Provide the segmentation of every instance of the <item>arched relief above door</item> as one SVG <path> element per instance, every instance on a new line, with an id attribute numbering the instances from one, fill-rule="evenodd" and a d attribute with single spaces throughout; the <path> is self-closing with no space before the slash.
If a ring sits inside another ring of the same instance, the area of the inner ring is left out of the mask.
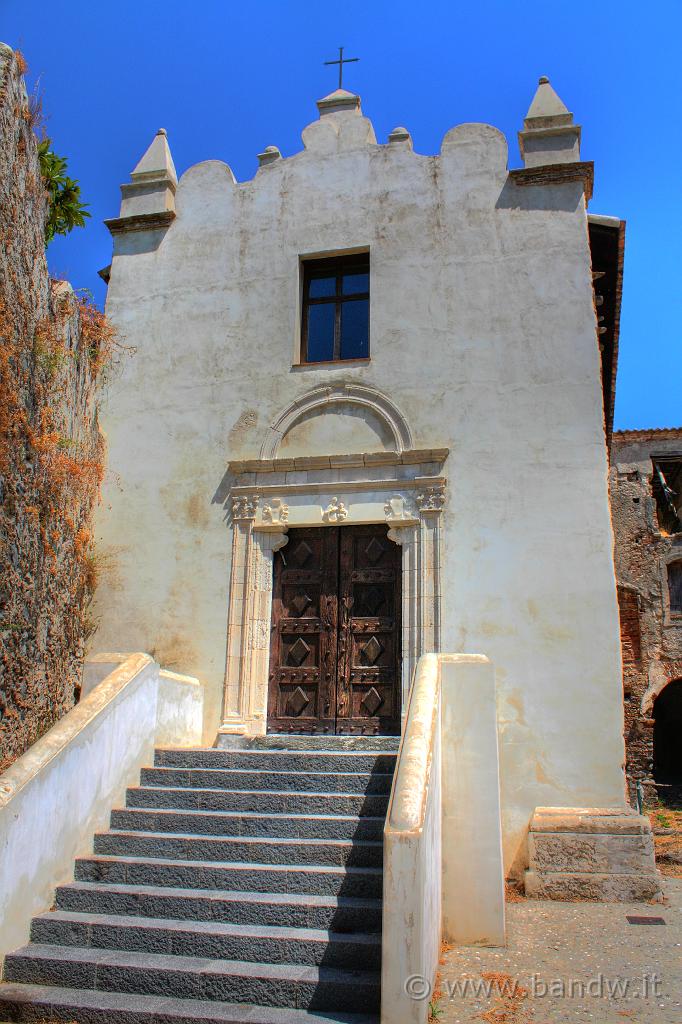
<path id="1" fill-rule="evenodd" d="M 375 389 L 364 385 L 346 383 L 315 388 L 287 407 L 268 429 L 260 454 L 261 461 L 276 459 L 281 447 L 294 457 L 305 453 L 296 449 L 296 445 L 305 446 L 310 444 L 309 434 L 320 431 L 319 442 L 314 442 L 317 451 L 326 455 L 356 450 L 403 452 L 412 448 L 412 436 L 405 417 L 388 398 Z M 325 438 L 332 446 L 332 450 L 325 450 Z M 282 443 L 291 434 L 288 445 Z"/>

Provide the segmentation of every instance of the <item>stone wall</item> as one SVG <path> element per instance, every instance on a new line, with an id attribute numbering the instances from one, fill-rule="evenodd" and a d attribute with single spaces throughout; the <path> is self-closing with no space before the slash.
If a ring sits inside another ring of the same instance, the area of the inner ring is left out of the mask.
<path id="1" fill-rule="evenodd" d="M 46 201 L 40 173 L 32 114 L 22 78 L 23 59 L 0 43 L 0 640 L 0 770 L 8 766 L 77 701 L 89 596 L 94 584 L 94 563 L 90 554 L 90 516 L 101 477 L 102 449 L 94 401 L 95 379 L 103 365 L 112 340 L 99 311 L 77 299 L 68 284 L 50 282 L 45 258 L 44 231 Z"/>
<path id="2" fill-rule="evenodd" d="M 682 677 L 682 616 L 671 614 L 668 594 L 667 567 L 670 562 L 682 558 L 682 533 L 670 533 L 660 526 L 657 504 L 653 491 L 654 458 L 682 457 L 682 429 L 615 432 L 612 446 L 610 488 L 622 639 L 625 732 L 628 777 L 630 796 L 634 801 L 636 781 L 641 779 L 647 799 L 655 797 L 652 772 L 653 750 L 653 702 L 669 682 Z"/>

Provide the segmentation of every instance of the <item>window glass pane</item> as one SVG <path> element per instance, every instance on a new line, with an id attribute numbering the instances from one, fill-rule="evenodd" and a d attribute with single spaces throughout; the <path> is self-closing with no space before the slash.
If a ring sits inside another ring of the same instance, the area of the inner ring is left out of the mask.
<path id="1" fill-rule="evenodd" d="M 367 293 L 369 290 L 369 273 L 353 273 L 351 274 L 344 274 L 342 280 L 342 294 L 347 295 L 362 293 Z"/>
<path id="2" fill-rule="evenodd" d="M 334 296 L 336 292 L 336 279 L 334 275 L 330 277 L 314 277 L 310 279 L 309 286 L 309 298 L 319 298 L 323 297 Z"/>
<path id="3" fill-rule="evenodd" d="M 344 302 L 341 309 L 341 359 L 366 358 L 369 353 L 368 315 L 369 305 L 368 300 L 364 299 Z"/>
<path id="4" fill-rule="evenodd" d="M 334 330 L 336 303 L 324 303 L 317 305 L 308 306 L 308 320 L 307 351 L 306 360 L 310 362 L 334 359 Z"/>

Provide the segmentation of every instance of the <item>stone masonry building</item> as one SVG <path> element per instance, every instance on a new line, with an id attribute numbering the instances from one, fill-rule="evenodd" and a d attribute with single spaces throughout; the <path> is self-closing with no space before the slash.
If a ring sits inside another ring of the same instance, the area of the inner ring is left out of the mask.
<path id="1" fill-rule="evenodd" d="M 263 151 L 255 180 L 238 183 L 228 165 L 212 159 L 188 169 L 178 183 L 165 132 L 160 131 L 124 186 L 120 217 L 108 222 L 115 239 L 106 310 L 136 352 L 104 413 L 111 471 L 99 523 L 99 543 L 114 568 L 100 587 L 98 649 L 151 650 L 166 666 L 198 676 L 206 685 L 206 738 L 263 731 L 398 732 L 416 659 L 425 651 L 481 651 L 496 665 L 499 693 L 505 857 L 508 868 L 523 869 L 529 818 L 537 805 L 615 806 L 624 793 L 621 676 L 604 428 L 610 425 L 624 227 L 617 218 L 587 215 L 593 166 L 580 160 L 580 129 L 547 81 L 542 80 L 519 137 L 525 167 L 509 171 L 505 136 L 489 125 L 463 124 L 446 132 L 439 156 L 420 156 L 402 127 L 380 145 L 356 95 L 342 90 L 319 101 L 319 118 L 303 130 L 304 150 L 285 159 L 272 145 Z M 354 573 L 369 581 L 351 613 L 349 586 Z"/>
<path id="2" fill-rule="evenodd" d="M 641 780 L 646 798 L 679 799 L 682 776 L 682 429 L 625 430 L 614 434 L 611 455 L 611 503 L 615 542 L 615 557 L 621 625 L 627 771 L 632 797 L 637 780 Z"/>
<path id="3" fill-rule="evenodd" d="M 445 132 L 439 155 L 415 153 L 409 131 L 398 127 L 378 143 L 358 96 L 341 88 L 318 102 L 319 117 L 303 130 L 303 150 L 285 158 L 274 145 L 262 151 L 253 181 L 238 182 L 225 162 L 210 160 L 191 167 L 177 180 L 166 133 L 161 129 L 123 187 L 120 215 L 107 222 L 114 238 L 106 311 L 135 353 L 113 385 L 101 418 L 108 442 L 109 472 L 96 528 L 104 573 L 98 590 L 97 683 L 67 721 L 69 769 L 47 749 L 43 777 L 54 762 L 76 812 L 95 789 L 83 825 L 64 814 L 77 878 L 30 923 L 31 942 L 7 951 L 0 1005 L 17 1021 L 58 1010 L 64 1020 L 426 1024 L 442 943 L 500 945 L 505 941 L 505 878 L 524 881 L 527 896 L 562 899 L 653 900 L 660 896 L 650 822 L 626 804 L 622 669 L 608 478 L 625 227 L 619 218 L 588 213 L 593 165 L 580 159 L 580 127 L 544 77 L 519 133 L 522 168 L 509 169 L 507 139 L 489 124 L 462 124 Z M 21 873 L 11 910 L 18 942 L 28 938 L 26 864 L 55 844 L 36 799 L 27 813 L 32 768 L 7 787 L 4 820 Z M 127 763 L 126 807 L 113 807 L 106 832 L 99 795 Z M 667 498 L 676 485 L 666 462 L 657 478 Z M 204 719 L 188 738 L 188 721 L 201 699 Z M 93 855 L 81 856 L 83 835 L 95 831 Z M 96 741 L 81 723 L 99 719 Z M 41 784 L 39 796 L 54 799 L 54 785 Z"/>

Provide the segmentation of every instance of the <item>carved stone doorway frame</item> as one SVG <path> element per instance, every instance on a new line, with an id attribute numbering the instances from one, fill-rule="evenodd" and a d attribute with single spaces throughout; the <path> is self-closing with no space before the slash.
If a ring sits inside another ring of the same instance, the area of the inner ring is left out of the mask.
<path id="1" fill-rule="evenodd" d="M 402 659 L 401 702 L 403 717 L 413 671 L 420 654 L 441 651 L 441 520 L 445 504 L 446 480 L 441 471 L 449 450 L 412 450 L 390 453 L 257 460 L 229 464 L 233 483 L 227 500 L 232 530 L 232 558 L 229 591 L 226 669 L 221 734 L 257 735 L 266 732 L 273 570 L 273 555 L 286 545 L 288 528 L 383 523 L 389 526 L 388 537 L 402 548 Z"/>

